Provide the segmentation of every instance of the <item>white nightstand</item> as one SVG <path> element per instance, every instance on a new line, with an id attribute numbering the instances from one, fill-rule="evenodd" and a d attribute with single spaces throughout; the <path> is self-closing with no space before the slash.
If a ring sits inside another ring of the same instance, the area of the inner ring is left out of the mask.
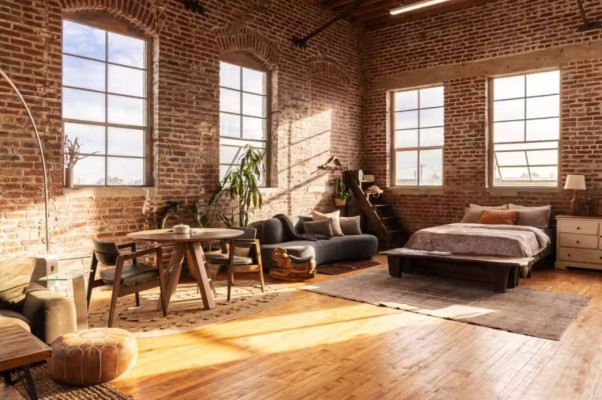
<path id="1" fill-rule="evenodd" d="M 568 267 L 575 267 L 602 270 L 602 217 L 572 216 L 557 216 L 557 260 L 555 266 L 559 269 L 565 269 Z"/>

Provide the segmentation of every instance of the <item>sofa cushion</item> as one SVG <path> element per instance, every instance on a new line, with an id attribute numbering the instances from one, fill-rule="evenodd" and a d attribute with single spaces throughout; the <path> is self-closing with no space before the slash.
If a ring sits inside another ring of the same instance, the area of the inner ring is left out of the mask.
<path id="1" fill-rule="evenodd" d="M 312 217 L 314 221 L 319 221 L 330 220 L 334 236 L 344 236 L 340 226 L 340 210 L 329 213 L 321 213 L 316 211 L 312 211 Z"/>
<path id="2" fill-rule="evenodd" d="M 356 216 L 352 217 L 340 217 L 340 223 L 341 229 L 344 235 L 357 235 L 362 234 L 360 224 L 361 220 L 361 216 Z"/>
<path id="3" fill-rule="evenodd" d="M 0 260 L 0 308 L 9 309 L 18 311 L 22 308 L 22 304 L 25 298 L 27 288 L 30 282 L 36 263 L 36 259 L 31 257 L 13 257 Z"/>
<path id="4" fill-rule="evenodd" d="M 279 219 L 275 218 L 270 219 L 266 220 L 262 228 L 262 232 L 261 241 L 262 244 L 273 244 L 285 242 L 288 238 L 284 230 L 283 224 Z"/>
<path id="5" fill-rule="evenodd" d="M 304 232 L 308 234 L 313 234 L 331 237 L 333 236 L 332 221 L 331 219 L 325 219 L 327 220 L 304 222 Z"/>

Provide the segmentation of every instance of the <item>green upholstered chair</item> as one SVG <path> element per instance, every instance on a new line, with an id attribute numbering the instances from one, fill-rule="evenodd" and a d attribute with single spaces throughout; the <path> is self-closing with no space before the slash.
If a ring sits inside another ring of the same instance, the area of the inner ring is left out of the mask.
<path id="1" fill-rule="evenodd" d="M 210 265 L 208 269 L 211 276 L 211 280 L 212 286 L 217 270 L 211 267 L 211 265 L 220 266 L 227 266 L 228 284 L 227 301 L 230 301 L 231 293 L 231 288 L 234 283 L 234 273 L 258 272 L 259 278 L 261 285 L 262 293 L 265 289 L 260 247 L 260 242 L 256 237 L 257 230 L 254 228 L 242 227 L 232 228 L 244 231 L 243 235 L 234 240 L 233 244 L 232 265 L 230 265 L 230 250 L 227 245 L 224 245 L 221 253 L 210 253 L 205 255 L 206 262 Z"/>
<path id="2" fill-rule="evenodd" d="M 103 286 L 112 286 L 112 295 L 109 314 L 108 327 L 113 325 L 114 316 L 117 299 L 126 295 L 135 294 L 136 305 L 140 306 L 139 292 L 160 286 L 160 293 L 163 315 L 166 315 L 165 297 L 166 291 L 165 274 L 162 259 L 162 248 L 158 247 L 137 251 L 134 243 L 130 243 L 118 245 L 114 242 L 104 241 L 94 238 L 94 247 L 87 295 L 88 307 L 90 302 L 93 288 Z M 145 263 L 138 262 L 138 258 L 146 255 L 155 255 L 157 260 L 157 269 Z M 101 271 L 98 279 L 97 272 L 99 263 L 110 268 Z M 123 249 L 129 249 L 129 252 L 124 252 Z"/>

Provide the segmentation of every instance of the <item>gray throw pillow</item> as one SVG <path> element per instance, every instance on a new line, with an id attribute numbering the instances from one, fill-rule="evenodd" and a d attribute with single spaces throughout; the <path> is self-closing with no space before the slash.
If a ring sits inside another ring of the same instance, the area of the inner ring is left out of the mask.
<path id="1" fill-rule="evenodd" d="M 307 234 L 317 234 L 326 236 L 331 237 L 333 236 L 332 223 L 331 219 L 325 219 L 327 220 L 320 221 L 304 222 L 304 232 Z"/>
<path id="2" fill-rule="evenodd" d="M 513 204 L 509 204 L 509 209 L 518 212 L 518 218 L 516 225 L 536 227 L 542 229 L 548 228 L 551 211 L 551 205 L 544 206 L 538 207 L 526 207 L 518 205 Z"/>
<path id="3" fill-rule="evenodd" d="M 355 216 L 353 217 L 340 217 L 340 226 L 342 231 L 344 235 L 358 235 L 362 234 L 360 225 L 360 221 L 361 217 L 359 216 Z"/>

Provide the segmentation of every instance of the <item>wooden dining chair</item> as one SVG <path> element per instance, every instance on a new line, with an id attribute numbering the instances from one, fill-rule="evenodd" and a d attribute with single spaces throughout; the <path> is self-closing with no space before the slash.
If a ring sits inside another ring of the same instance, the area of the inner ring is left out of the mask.
<path id="1" fill-rule="evenodd" d="M 234 283 L 234 274 L 239 273 L 258 272 L 259 279 L 263 293 L 265 288 L 260 247 L 260 241 L 256 237 L 257 230 L 255 228 L 243 227 L 231 228 L 243 231 L 243 235 L 233 240 L 233 250 L 231 255 L 228 244 L 224 244 L 221 253 L 213 253 L 205 254 L 205 259 L 208 264 L 217 266 L 217 269 L 209 267 L 209 272 L 211 276 L 211 285 L 220 266 L 227 266 L 228 282 L 227 301 L 230 301 L 231 295 L 231 288 Z"/>
<path id="2" fill-rule="evenodd" d="M 139 292 L 157 287 L 159 287 L 163 315 L 166 316 L 166 294 L 165 273 L 162 260 L 162 247 L 156 247 L 137 251 L 135 242 L 118 245 L 114 242 L 104 241 L 94 237 L 93 241 L 94 245 L 87 295 L 88 308 L 89 307 L 92 291 L 95 287 L 106 286 L 112 286 L 112 294 L 109 314 L 108 327 L 113 326 L 114 315 L 117 301 L 119 297 L 135 294 L 136 306 L 140 305 Z M 145 263 L 138 262 L 138 258 L 146 255 L 155 255 L 157 260 L 157 269 Z M 96 276 L 99 263 L 105 266 L 112 267 L 101 271 L 98 280 Z M 124 252 L 125 248 L 131 251 Z"/>

